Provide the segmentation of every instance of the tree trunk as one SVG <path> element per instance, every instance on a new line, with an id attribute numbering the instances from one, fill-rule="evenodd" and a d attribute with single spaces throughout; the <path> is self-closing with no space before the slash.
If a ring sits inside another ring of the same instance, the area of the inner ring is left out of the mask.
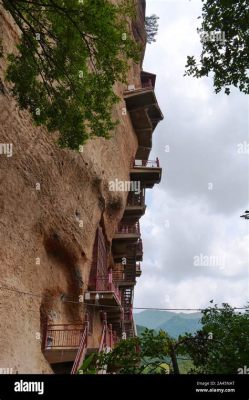
<path id="1" fill-rule="evenodd" d="M 172 344 L 170 354 L 172 362 L 172 363 L 174 374 L 180 374 L 177 358 L 174 346 Z"/>

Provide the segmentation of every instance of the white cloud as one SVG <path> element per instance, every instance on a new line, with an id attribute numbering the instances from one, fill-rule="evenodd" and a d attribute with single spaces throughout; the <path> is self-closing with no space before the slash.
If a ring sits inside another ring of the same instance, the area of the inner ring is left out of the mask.
<path id="1" fill-rule="evenodd" d="M 143 272 L 137 283 L 135 294 L 135 306 L 185 308 L 196 308 L 208 306 L 209 299 L 218 302 L 228 302 L 232 305 L 242 306 L 247 302 L 249 291 L 249 245 L 249 223 L 238 216 L 248 207 L 249 193 L 249 156 L 238 154 L 236 145 L 244 141 L 249 142 L 248 115 L 248 100 L 235 88 L 230 96 L 223 94 L 214 94 L 211 77 L 199 80 L 183 76 L 187 55 L 199 55 L 201 48 L 196 31 L 198 25 L 197 16 L 201 14 L 201 1 L 175 1 L 147 1 L 147 15 L 154 13 L 160 16 L 160 29 L 157 42 L 147 48 L 144 69 L 157 74 L 156 92 L 165 120 L 160 123 L 153 136 L 153 149 L 150 159 L 158 155 L 164 172 L 162 182 L 147 195 L 147 213 L 141 220 L 144 253 Z M 202 267 L 194 266 L 193 257 L 200 254 L 225 258 L 225 265 Z M 170 153 L 165 152 L 165 145 L 170 145 Z M 213 190 L 208 190 L 208 183 L 213 183 Z"/>

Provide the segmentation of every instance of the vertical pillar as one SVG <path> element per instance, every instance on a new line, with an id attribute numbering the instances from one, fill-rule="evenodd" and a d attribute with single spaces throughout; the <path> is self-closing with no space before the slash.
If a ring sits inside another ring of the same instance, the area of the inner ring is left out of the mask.
<path id="1" fill-rule="evenodd" d="M 108 274 L 108 290 L 112 291 L 113 276 L 112 275 L 112 269 L 109 269 Z"/>
<path id="2" fill-rule="evenodd" d="M 110 348 L 113 348 L 113 335 L 112 328 L 112 324 L 109 324 L 109 344 Z"/>
<path id="3" fill-rule="evenodd" d="M 86 330 L 85 344 L 87 348 L 88 343 L 88 339 L 89 329 L 90 323 L 89 314 L 87 311 L 85 314 L 85 318 L 84 327 Z"/>

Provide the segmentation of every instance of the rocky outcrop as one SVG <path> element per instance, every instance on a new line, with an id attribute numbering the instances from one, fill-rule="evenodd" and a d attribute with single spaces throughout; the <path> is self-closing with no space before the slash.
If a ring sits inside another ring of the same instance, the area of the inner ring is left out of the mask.
<path id="1" fill-rule="evenodd" d="M 111 243 L 117 225 L 123 215 L 127 194 L 123 192 L 109 192 L 108 185 L 109 180 L 129 180 L 130 160 L 135 157 L 137 146 L 137 138 L 128 115 L 121 114 L 124 103 L 122 95 L 125 86 L 117 83 L 115 89 L 121 100 L 113 112 L 120 122 L 110 140 L 99 138 L 89 141 L 84 147 L 82 153 L 58 148 L 55 141 L 55 137 L 42 128 L 35 127 L 27 111 L 21 111 L 14 99 L 10 94 L 8 85 L 5 80 L 6 58 L 2 58 L 0 66 L 0 143 L 12 145 L 12 156 L 8 156 L 4 150 L 0 156 L 0 278 L 0 367 L 8 367 L 20 373 L 51 373 L 51 369 L 41 350 L 43 318 L 48 317 L 51 321 L 58 322 L 65 320 L 71 323 L 82 321 L 83 305 L 71 303 L 70 300 L 77 298 L 87 287 L 96 230 L 101 220 L 107 242 Z M 1 8 L 0 18 L 1 36 L 4 56 L 14 49 L 19 37 L 19 32 L 9 15 Z M 144 3 L 142 0 L 139 19 L 133 26 L 139 40 L 145 43 L 145 35 L 142 16 Z M 129 83 L 138 82 L 141 66 L 132 65 L 128 77 Z"/>

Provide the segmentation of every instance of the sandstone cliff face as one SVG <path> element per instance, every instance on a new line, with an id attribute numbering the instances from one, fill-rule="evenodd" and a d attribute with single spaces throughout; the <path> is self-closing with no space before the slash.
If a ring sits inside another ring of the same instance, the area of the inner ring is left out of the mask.
<path id="1" fill-rule="evenodd" d="M 1 59 L 0 70 L 1 85 L 0 90 L 0 143 L 13 145 L 13 156 L 0 155 L 0 285 L 0 367 L 8 367 L 20 373 L 51 373 L 52 371 L 41 350 L 40 336 L 43 316 L 48 315 L 51 321 L 58 323 L 65 321 L 69 323 L 81 322 L 83 317 L 83 305 L 63 301 L 63 299 L 77 299 L 79 294 L 83 293 L 87 286 L 96 230 L 101 220 L 107 240 L 111 242 L 116 227 L 123 214 L 127 193 L 108 191 L 109 180 L 129 180 L 130 163 L 136 152 L 137 146 L 137 139 L 128 115 L 122 115 L 123 99 L 112 112 L 121 121 L 110 140 L 96 139 L 90 141 L 83 147 L 83 153 L 59 149 L 52 136 L 42 128 L 34 127 L 28 112 L 21 111 L 9 91 L 4 76 L 6 65 L 5 59 Z M 13 50 L 18 40 L 18 31 L 10 16 L 2 8 L 0 16 L 1 36 L 4 55 Z M 131 84 L 139 82 L 141 66 L 132 64 L 128 79 Z M 143 16 L 140 12 L 136 28 L 144 43 L 145 39 Z M 116 91 L 121 97 L 125 86 L 117 84 Z M 100 330 L 96 330 L 95 336 L 100 335 Z M 96 315 L 96 327 L 99 320 Z"/>

